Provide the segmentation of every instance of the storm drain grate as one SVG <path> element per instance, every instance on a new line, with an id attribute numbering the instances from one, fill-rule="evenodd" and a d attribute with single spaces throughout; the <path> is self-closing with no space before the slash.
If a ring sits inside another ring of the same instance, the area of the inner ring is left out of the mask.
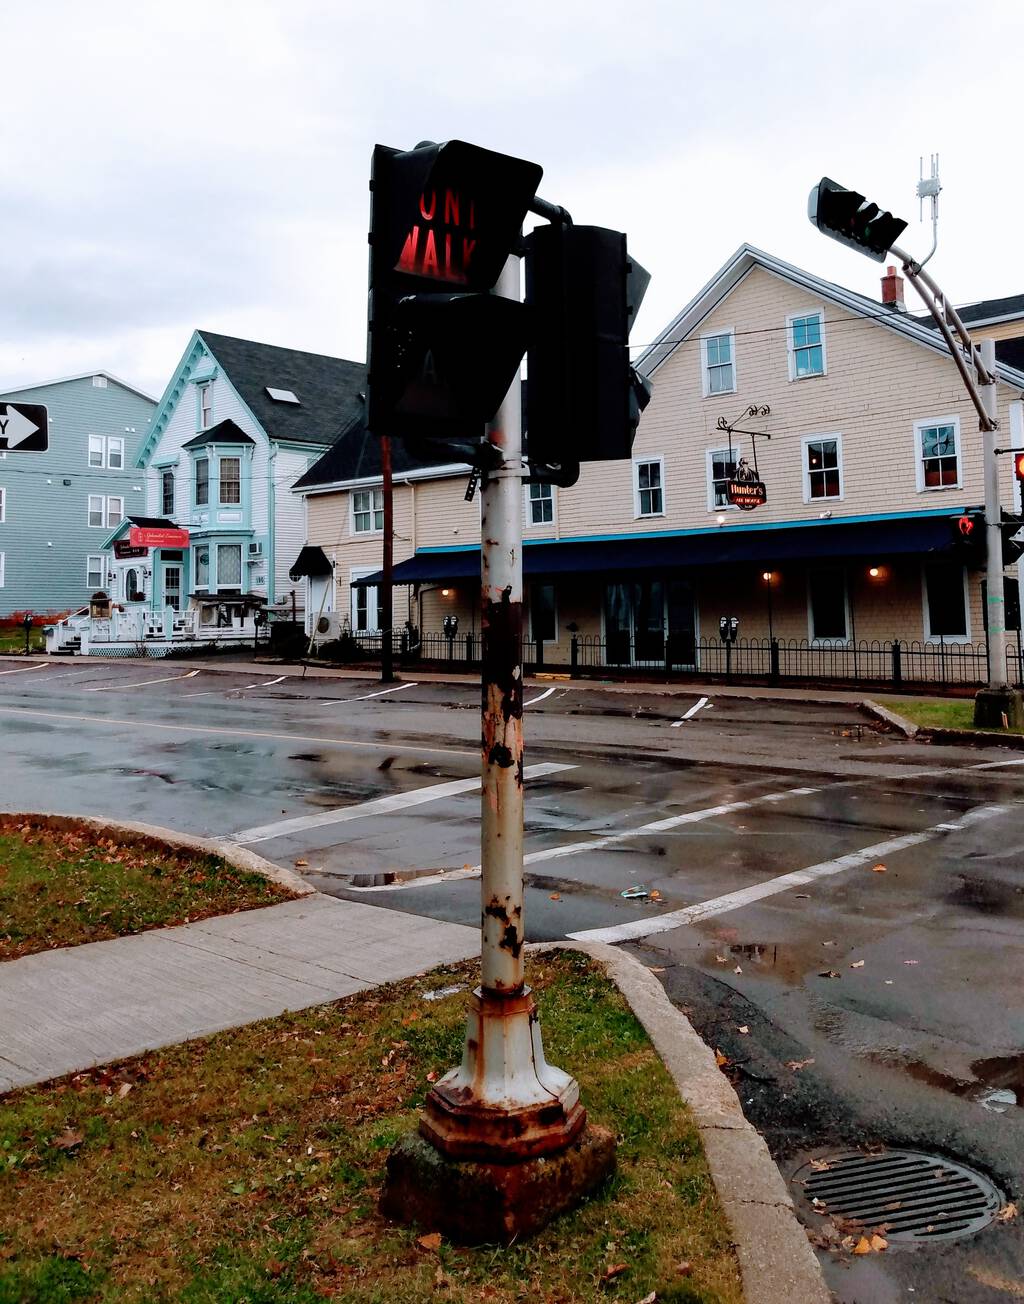
<path id="1" fill-rule="evenodd" d="M 923 1241 L 944 1240 L 968 1235 L 989 1224 L 1002 1205 L 1000 1193 L 986 1177 L 960 1164 L 921 1152 L 892 1150 L 877 1154 L 846 1152 L 812 1160 L 793 1175 L 804 1202 L 815 1214 L 851 1221 L 871 1230 L 886 1225 L 885 1237 L 891 1241 Z"/>

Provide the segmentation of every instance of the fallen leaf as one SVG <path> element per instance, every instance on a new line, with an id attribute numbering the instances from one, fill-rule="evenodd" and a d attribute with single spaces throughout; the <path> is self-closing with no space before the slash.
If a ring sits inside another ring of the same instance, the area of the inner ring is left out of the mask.
<path id="1" fill-rule="evenodd" d="M 429 1251 L 437 1251 L 440 1247 L 443 1238 L 439 1232 L 434 1232 L 417 1237 L 417 1244 L 423 1249 Z"/>
<path id="2" fill-rule="evenodd" d="M 864 967 L 866 961 L 862 960 L 857 961 L 850 964 L 850 969 L 856 969 Z"/>
<path id="3" fill-rule="evenodd" d="M 813 1197 L 811 1203 L 814 1208 L 819 1211 L 825 1210 L 827 1206 L 825 1201 L 817 1197 Z"/>
<path id="4" fill-rule="evenodd" d="M 786 1067 L 795 1072 L 815 1063 L 814 1058 L 808 1058 L 803 1060 L 797 1060 L 786 1062 Z"/>
<path id="5" fill-rule="evenodd" d="M 692 1270 L 692 1266 L 689 1261 L 682 1261 L 676 1265 L 675 1270 L 677 1275 L 685 1277 L 691 1275 Z"/>
<path id="6" fill-rule="evenodd" d="M 297 859 L 293 862 L 295 867 L 304 867 L 308 866 L 308 860 L 300 858 L 301 859 Z"/>
<path id="7" fill-rule="evenodd" d="M 279 1277 L 285 1270 L 286 1264 L 280 1260 L 275 1258 L 270 1258 L 264 1266 L 265 1272 L 273 1278 Z"/>
<path id="8" fill-rule="evenodd" d="M 629 1265 L 625 1262 L 609 1265 L 606 1269 L 601 1278 L 601 1282 L 609 1282 L 620 1275 L 627 1270 Z"/>
<path id="9" fill-rule="evenodd" d="M 827 1160 L 821 1159 L 811 1159 L 810 1164 L 813 1170 L 818 1172 L 830 1170 L 831 1166 Z"/>
<path id="10" fill-rule="evenodd" d="M 878 1234 L 874 1234 L 871 1238 L 870 1243 L 872 1249 L 876 1252 L 884 1251 L 888 1247 L 888 1243 L 886 1239 Z"/>
<path id="11" fill-rule="evenodd" d="M 738 975 L 742 974 L 743 972 L 742 968 L 738 965 L 734 968 L 733 972 Z"/>
<path id="12" fill-rule="evenodd" d="M 133 1084 L 129 1082 L 125 1082 L 118 1088 L 117 1095 L 119 1099 L 124 1099 L 129 1094 L 132 1089 Z"/>
<path id="13" fill-rule="evenodd" d="M 649 900 L 662 900 L 662 895 L 658 889 L 652 889 L 649 894 Z"/>
<path id="14" fill-rule="evenodd" d="M 1015 1203 L 1011 1202 L 1001 1208 L 996 1216 L 996 1220 L 1002 1222 L 1008 1222 L 1014 1219 L 1018 1216 L 1018 1208 Z"/>
<path id="15" fill-rule="evenodd" d="M 84 1134 L 68 1128 L 60 1137 L 55 1138 L 52 1142 L 53 1147 L 65 1151 L 73 1149 L 78 1146 L 84 1141 Z"/>
<path id="16" fill-rule="evenodd" d="M 651 1291 L 636 1303 L 638 1304 L 656 1304 L 657 1296 L 656 1291 Z"/>
<path id="17" fill-rule="evenodd" d="M 561 901 L 561 896 L 558 892 L 550 894 L 549 899 L 553 901 Z"/>
<path id="18" fill-rule="evenodd" d="M 723 1067 L 729 1064 L 730 1060 L 720 1050 L 716 1049 L 715 1054 L 715 1060 L 718 1067 Z"/>
<path id="19" fill-rule="evenodd" d="M 872 868 L 872 872 L 879 873 L 883 873 L 887 872 L 887 868 L 885 864 L 881 863 L 876 863 Z"/>
<path id="20" fill-rule="evenodd" d="M 737 1027 L 737 1031 L 741 1034 L 749 1034 L 749 1026 L 745 1025 L 741 1025 Z"/>
<path id="21" fill-rule="evenodd" d="M 853 1248 L 853 1253 L 859 1255 L 867 1254 L 872 1252 L 872 1247 L 871 1243 L 866 1236 L 861 1236 Z"/>
<path id="22" fill-rule="evenodd" d="M 820 971 L 818 976 L 825 978 L 840 978 L 840 973 L 834 970 Z"/>
<path id="23" fill-rule="evenodd" d="M 727 963 L 727 957 L 723 955 L 715 954 L 715 959 L 717 963 L 723 964 Z"/>
<path id="24" fill-rule="evenodd" d="M 649 971 L 656 974 L 663 973 L 667 970 L 663 967 L 655 967 L 651 966 Z"/>
<path id="25" fill-rule="evenodd" d="M 427 1081 L 432 1083 L 436 1080 L 438 1075 L 436 1071 L 431 1071 L 427 1073 L 426 1078 Z"/>

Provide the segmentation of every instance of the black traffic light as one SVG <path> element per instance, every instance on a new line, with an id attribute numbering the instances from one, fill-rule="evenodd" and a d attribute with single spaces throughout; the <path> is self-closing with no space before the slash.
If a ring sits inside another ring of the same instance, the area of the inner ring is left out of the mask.
<path id="1" fill-rule="evenodd" d="M 1002 509 L 1001 516 L 1002 554 L 1003 567 L 1007 567 L 1016 563 L 1024 553 L 1024 537 L 1019 539 L 1015 536 L 1024 529 L 1024 516 L 1014 515 Z"/>
<path id="2" fill-rule="evenodd" d="M 827 236 L 857 249 L 877 261 L 883 262 L 891 248 L 909 224 L 866 200 L 864 195 L 844 188 L 828 177 L 822 177 L 821 181 L 811 190 L 808 203 L 808 217 Z"/>
<path id="3" fill-rule="evenodd" d="M 966 566 L 983 565 L 986 555 L 985 517 L 983 510 L 969 509 L 959 516 L 950 518 L 953 549 L 959 560 Z"/>
<path id="4" fill-rule="evenodd" d="M 536 228 L 528 238 L 526 260 L 526 303 L 534 310 L 533 333 L 527 357 L 526 452 L 531 478 L 572 484 L 581 462 L 629 458 L 639 418 L 650 399 L 651 385 L 629 365 L 628 336 L 649 280 L 649 274 L 628 256 L 625 234 L 599 227 L 552 224 Z"/>
<path id="5" fill-rule="evenodd" d="M 488 294 L 518 241 L 519 231 L 542 175 L 541 166 L 457 140 L 441 144 L 425 143 L 407 152 L 376 145 L 373 157 L 368 328 L 368 426 L 376 435 L 478 442 L 515 378 L 527 344 L 528 311 L 521 303 Z"/>

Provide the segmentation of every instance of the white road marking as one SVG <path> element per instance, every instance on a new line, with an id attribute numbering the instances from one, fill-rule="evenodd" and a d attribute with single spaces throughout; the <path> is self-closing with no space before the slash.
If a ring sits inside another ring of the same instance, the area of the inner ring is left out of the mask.
<path id="1" fill-rule="evenodd" d="M 144 686 L 166 682 L 173 682 L 194 677 L 200 674 L 200 670 L 196 669 L 181 675 L 160 678 L 132 683 L 86 688 L 82 691 L 90 692 L 107 691 L 124 691 Z"/>
<path id="2" fill-rule="evenodd" d="M 281 683 L 288 676 L 282 675 L 274 679 L 261 683 L 256 683 L 245 686 L 245 689 L 250 689 L 271 686 Z"/>
<path id="3" fill-rule="evenodd" d="M 524 707 L 533 705 L 543 700 L 552 695 L 555 691 L 555 687 L 550 687 L 535 698 L 530 700 L 529 702 L 524 702 Z"/>
<path id="4" fill-rule="evenodd" d="M 690 709 L 686 711 L 681 719 L 672 723 L 671 727 L 676 728 L 681 727 L 682 723 L 695 716 L 697 712 L 711 705 L 707 697 L 703 696 Z"/>
<path id="5" fill-rule="evenodd" d="M 974 769 L 988 769 L 1012 766 L 1019 766 L 1024 765 L 1024 757 L 1018 759 L 1006 760 L 974 764 L 965 768 Z"/>
<path id="6" fill-rule="evenodd" d="M 617 845 L 632 838 L 668 831 L 686 824 L 699 822 L 722 815 L 764 804 L 776 803 L 794 797 L 811 795 L 821 790 L 813 787 L 800 787 L 740 801 L 687 812 L 608 835 L 580 842 L 556 846 L 532 853 L 524 857 L 524 865 L 603 849 Z"/>
<path id="7" fill-rule="evenodd" d="M 257 737 L 289 743 L 308 742 L 343 748 L 395 752 L 397 746 L 393 741 L 375 742 L 318 735 L 305 735 L 254 730 L 234 727 L 217 727 L 194 725 L 181 725 L 136 719 L 127 719 L 49 711 L 25 707 L 0 707 L 0 714 L 71 721 L 102 726 L 124 726 L 133 729 L 152 729 L 190 734 L 206 734 L 235 737 Z M 412 753 L 433 756 L 460 756 L 471 757 L 479 761 L 480 750 L 465 750 L 432 746 L 428 747 L 410 745 L 403 742 L 400 749 L 402 753 Z"/>
<path id="8" fill-rule="evenodd" d="M 52 663 L 45 662 L 40 664 L 20 667 L 8 670 L 0 671 L 0 674 L 24 673 L 28 671 L 48 669 Z"/>
<path id="9" fill-rule="evenodd" d="M 385 814 L 479 789 L 481 780 L 477 777 L 444 782 L 313 815 L 303 816 L 243 830 L 229 836 L 228 841 L 246 845 L 282 837 L 297 832 L 376 815 Z M 527 780 L 577 767 L 569 764 L 542 763 L 525 767 L 524 776 Z"/>
<path id="10" fill-rule="evenodd" d="M 417 686 L 416 682 L 411 681 L 403 683 L 391 688 L 380 690 L 368 694 L 346 699 L 335 699 L 331 701 L 324 700 L 324 705 L 341 704 L 365 700 L 400 691 L 409 688 Z"/>
<path id="11" fill-rule="evenodd" d="M 731 911 L 772 896 L 892 855 L 904 849 L 931 841 L 943 833 L 953 832 L 1010 810 L 1008 804 L 976 807 L 957 820 L 941 823 L 920 832 L 899 836 L 828 861 L 814 865 L 675 911 L 622 924 L 570 933 L 566 936 L 576 940 L 591 940 L 612 943 L 646 937 Z"/>
<path id="12" fill-rule="evenodd" d="M 189 698 L 197 696 L 222 694 L 229 695 L 252 689 L 270 686 L 277 684 L 283 681 L 287 676 L 283 675 L 265 683 L 256 683 L 247 685 L 239 688 L 227 689 L 222 687 L 217 689 L 205 690 L 199 692 L 184 694 L 183 697 Z"/>

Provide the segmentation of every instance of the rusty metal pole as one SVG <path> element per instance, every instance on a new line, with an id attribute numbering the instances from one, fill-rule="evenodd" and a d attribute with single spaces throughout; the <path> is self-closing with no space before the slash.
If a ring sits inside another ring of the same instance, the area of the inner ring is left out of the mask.
<path id="1" fill-rule="evenodd" d="M 391 442 L 390 437 L 384 435 L 380 441 L 382 462 L 383 490 L 382 588 L 381 613 L 381 683 L 394 683 L 392 630 L 393 622 L 393 540 L 394 536 L 393 515 L 393 488 Z"/>
<path id="2" fill-rule="evenodd" d="M 536 1006 L 524 979 L 522 648 L 522 454 L 520 381 L 518 374 L 494 420 L 487 425 L 487 439 L 503 455 L 500 467 L 486 475 L 482 496 L 481 541 L 482 619 L 482 739 L 481 914 L 482 982 L 471 998 L 462 1064 L 439 1081 L 428 1095 L 419 1131 L 440 1151 L 453 1157 L 507 1163 L 555 1153 L 567 1147 L 584 1127 L 586 1117 L 574 1078 L 545 1062 Z M 519 300 L 519 260 L 510 258 L 495 289 L 498 294 Z"/>

